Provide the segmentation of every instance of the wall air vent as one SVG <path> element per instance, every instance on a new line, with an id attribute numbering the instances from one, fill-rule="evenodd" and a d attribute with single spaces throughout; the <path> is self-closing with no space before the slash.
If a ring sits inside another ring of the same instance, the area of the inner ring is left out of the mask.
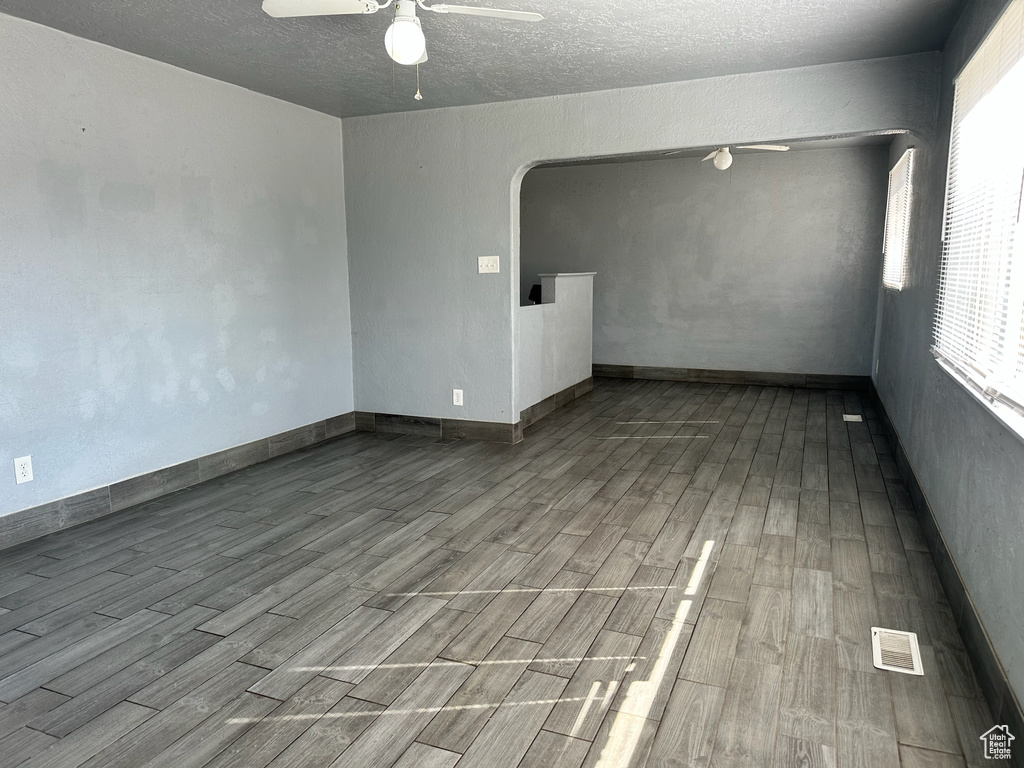
<path id="1" fill-rule="evenodd" d="M 872 641 L 873 663 L 876 668 L 908 674 L 917 675 L 924 675 L 917 635 L 913 633 L 876 627 L 872 627 Z"/>

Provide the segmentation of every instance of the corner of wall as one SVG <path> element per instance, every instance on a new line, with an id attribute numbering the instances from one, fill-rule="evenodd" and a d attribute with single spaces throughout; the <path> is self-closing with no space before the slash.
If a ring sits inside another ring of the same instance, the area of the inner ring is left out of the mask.
<path id="1" fill-rule="evenodd" d="M 344 165 L 344 124 L 341 118 L 336 118 L 338 126 L 339 154 L 341 165 L 338 176 L 342 204 L 339 212 L 342 235 L 340 246 L 340 254 L 344 264 L 345 292 L 348 298 L 345 314 L 346 325 L 341 335 L 341 342 L 348 363 L 347 378 L 344 384 L 346 393 L 345 410 L 355 410 L 354 373 L 354 353 L 352 313 L 352 296 L 349 255 L 347 210 Z"/>

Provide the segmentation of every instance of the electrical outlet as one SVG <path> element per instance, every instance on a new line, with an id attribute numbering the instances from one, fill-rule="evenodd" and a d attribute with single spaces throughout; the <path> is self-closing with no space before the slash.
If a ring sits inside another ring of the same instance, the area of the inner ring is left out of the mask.
<path id="1" fill-rule="evenodd" d="M 478 257 L 478 271 L 480 274 L 493 273 L 497 273 L 500 271 L 499 266 L 499 257 L 497 256 Z"/>
<path id="2" fill-rule="evenodd" d="M 17 484 L 28 482 L 33 480 L 33 473 L 32 469 L 31 456 L 25 456 L 14 460 L 16 480 Z"/>
<path id="3" fill-rule="evenodd" d="M 464 406 L 463 397 L 463 389 L 453 389 L 453 406 Z"/>

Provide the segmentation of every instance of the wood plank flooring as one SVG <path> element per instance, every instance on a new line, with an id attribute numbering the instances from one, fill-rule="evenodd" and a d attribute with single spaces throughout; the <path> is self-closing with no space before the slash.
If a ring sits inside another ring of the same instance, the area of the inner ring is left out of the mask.
<path id="1" fill-rule="evenodd" d="M 0 765 L 63 767 L 163 766 L 487 768 L 668 766 L 852 768 L 982 765 L 980 731 L 992 725 L 892 458 L 870 406 L 857 392 L 599 379 L 593 393 L 532 426 L 519 446 L 359 432 L 0 553 Z M 927 676 L 916 679 L 873 669 L 870 627 L 877 624 L 918 632 Z"/>

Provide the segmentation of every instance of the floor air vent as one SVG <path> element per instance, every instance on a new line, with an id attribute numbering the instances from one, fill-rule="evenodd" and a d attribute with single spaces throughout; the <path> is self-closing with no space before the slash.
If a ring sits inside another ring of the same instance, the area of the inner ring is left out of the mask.
<path id="1" fill-rule="evenodd" d="M 852 422 L 859 423 L 863 421 L 862 415 L 857 414 L 843 414 L 843 422 Z"/>
<path id="2" fill-rule="evenodd" d="M 924 675 L 917 635 L 913 633 L 876 627 L 872 627 L 872 639 L 873 661 L 875 667 L 880 669 L 915 675 Z"/>

